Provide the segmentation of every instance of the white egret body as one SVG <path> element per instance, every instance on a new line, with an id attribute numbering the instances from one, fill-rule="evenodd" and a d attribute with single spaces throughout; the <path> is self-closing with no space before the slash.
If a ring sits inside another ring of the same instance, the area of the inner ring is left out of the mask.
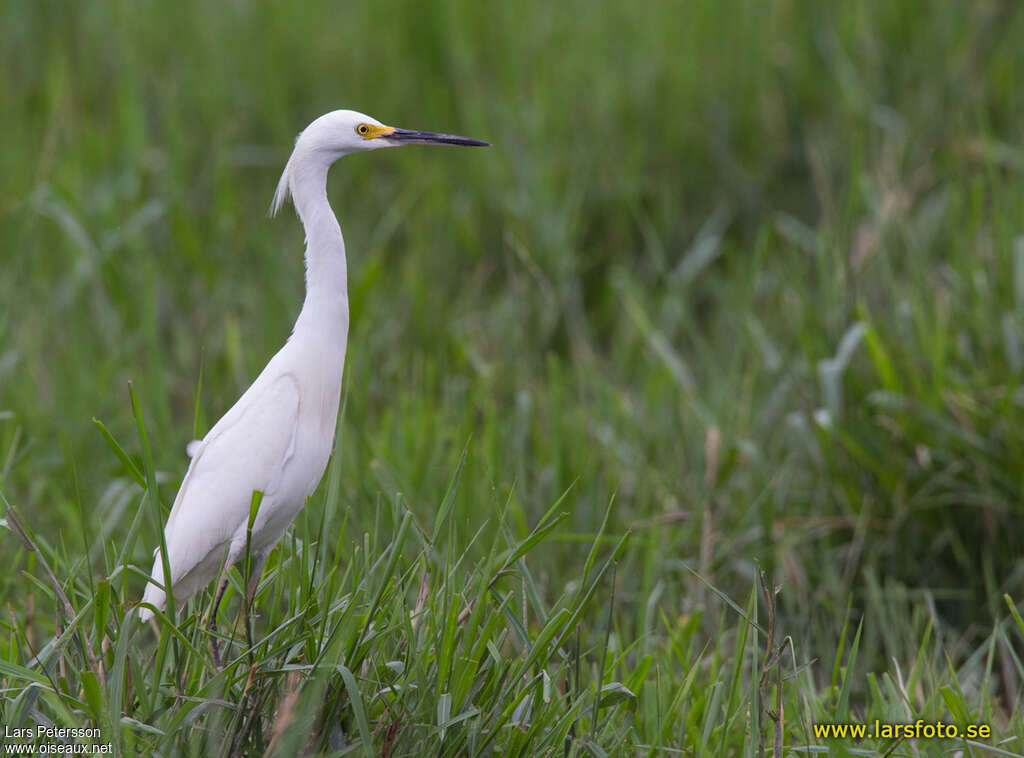
<path id="1" fill-rule="evenodd" d="M 276 213 L 290 194 L 306 233 L 306 298 L 289 339 L 230 410 L 210 430 L 202 440 L 189 446 L 191 461 L 164 529 L 173 590 L 178 601 L 191 596 L 239 560 L 245 550 L 250 507 L 254 490 L 264 493 L 251 533 L 254 578 L 259 578 L 265 559 L 320 482 L 331 453 L 338 410 L 349 324 L 346 254 L 341 229 L 329 203 L 326 188 L 328 169 L 337 159 L 349 153 L 399 145 L 433 143 L 482 146 L 486 143 L 457 136 L 388 128 L 362 113 L 340 109 L 316 119 L 299 135 L 274 197 L 271 212 Z M 163 563 L 158 550 L 139 613 L 143 622 L 154 615 L 145 603 L 162 610 L 166 603 Z"/>

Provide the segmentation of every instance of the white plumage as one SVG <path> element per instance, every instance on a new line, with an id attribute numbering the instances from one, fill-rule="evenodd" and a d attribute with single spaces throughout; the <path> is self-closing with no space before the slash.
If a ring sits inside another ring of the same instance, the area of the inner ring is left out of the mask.
<path id="1" fill-rule="evenodd" d="M 478 141 L 451 135 L 395 129 L 354 111 L 340 110 L 321 116 L 299 135 L 274 197 L 271 212 L 275 214 L 290 194 L 306 232 L 306 298 L 289 339 L 235 404 L 200 441 L 189 443 L 190 465 L 173 504 L 164 532 L 175 599 L 184 600 L 211 582 L 224 566 L 229 569 L 243 555 L 253 491 L 264 493 L 252 531 L 253 574 L 258 577 L 267 556 L 322 479 L 331 452 L 339 404 L 349 321 L 345 247 L 340 227 L 327 199 L 326 184 L 328 169 L 339 157 L 354 152 L 405 144 L 487 145 Z M 166 605 L 162 559 L 157 549 L 151 578 L 143 595 L 140 617 L 145 621 L 154 615 L 146 604 L 162 610 Z"/>

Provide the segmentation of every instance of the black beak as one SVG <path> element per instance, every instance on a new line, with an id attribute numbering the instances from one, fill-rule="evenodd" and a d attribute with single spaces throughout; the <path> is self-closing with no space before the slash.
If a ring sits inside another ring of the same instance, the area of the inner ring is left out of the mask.
<path id="1" fill-rule="evenodd" d="M 402 144 L 443 144 L 463 146 L 478 146 L 482 147 L 491 146 L 487 142 L 455 135 L 403 129 L 396 129 L 389 134 L 382 135 L 384 139 Z"/>

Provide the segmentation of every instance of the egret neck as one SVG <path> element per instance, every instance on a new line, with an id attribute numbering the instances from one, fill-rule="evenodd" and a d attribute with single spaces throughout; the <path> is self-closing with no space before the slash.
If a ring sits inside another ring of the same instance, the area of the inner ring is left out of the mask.
<path id="1" fill-rule="evenodd" d="M 294 205 L 306 232 L 306 297 L 294 330 L 294 334 L 302 334 L 310 330 L 318 332 L 328 331 L 333 338 L 340 339 L 343 352 L 347 333 L 348 322 L 347 267 L 345 244 L 339 224 L 327 198 L 327 174 L 334 157 L 319 151 L 297 152 L 290 161 L 290 187 Z"/>

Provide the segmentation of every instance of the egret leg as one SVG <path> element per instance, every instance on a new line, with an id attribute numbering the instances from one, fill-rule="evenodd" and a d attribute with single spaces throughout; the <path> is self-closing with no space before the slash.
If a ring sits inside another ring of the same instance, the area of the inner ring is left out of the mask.
<path id="1" fill-rule="evenodd" d="M 220 585 L 211 616 L 208 628 L 211 634 L 211 647 L 216 668 L 220 669 L 221 665 L 216 634 L 216 621 L 218 609 L 228 585 L 228 580 L 226 576 Z"/>
<path id="2" fill-rule="evenodd" d="M 254 600 L 255 594 L 258 588 L 259 581 L 269 553 L 260 553 L 255 556 L 251 567 L 251 571 L 247 588 L 247 603 L 250 607 Z"/>
<path id="3" fill-rule="evenodd" d="M 250 617 L 251 609 L 268 553 L 264 552 L 256 555 L 251 566 L 251 570 L 246 593 L 245 617 L 244 618 L 247 643 L 250 652 L 253 646 L 252 638 Z"/>

